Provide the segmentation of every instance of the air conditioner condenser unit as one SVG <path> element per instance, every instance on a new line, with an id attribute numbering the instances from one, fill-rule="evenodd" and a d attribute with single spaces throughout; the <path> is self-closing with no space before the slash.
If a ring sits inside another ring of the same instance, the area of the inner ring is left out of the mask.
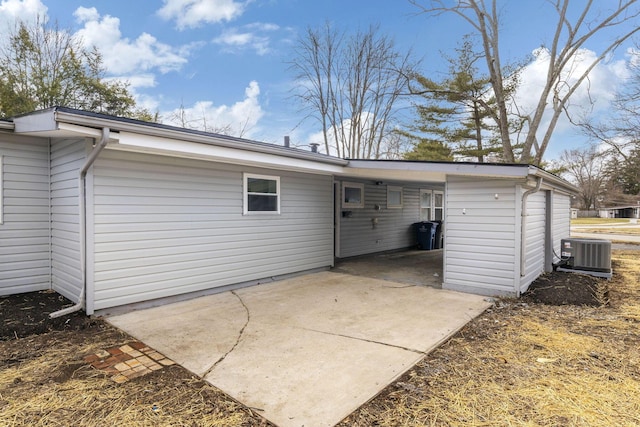
<path id="1" fill-rule="evenodd" d="M 562 261 L 557 270 L 560 271 L 585 273 L 594 276 L 608 278 L 612 278 L 611 259 L 611 242 L 603 239 L 572 238 L 561 240 L 561 255 Z"/>

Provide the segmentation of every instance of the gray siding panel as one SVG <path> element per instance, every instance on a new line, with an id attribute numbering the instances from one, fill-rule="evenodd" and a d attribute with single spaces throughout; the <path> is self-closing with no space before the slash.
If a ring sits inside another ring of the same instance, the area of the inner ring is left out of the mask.
<path id="1" fill-rule="evenodd" d="M 553 220 L 552 231 L 553 238 L 554 262 L 558 262 L 561 251 L 561 240 L 570 237 L 570 196 L 564 193 L 554 192 L 553 195 L 553 209 L 552 216 Z"/>
<path id="2" fill-rule="evenodd" d="M 449 178 L 446 186 L 445 210 L 446 238 L 444 254 L 444 288 L 468 291 L 483 294 L 507 294 L 515 292 L 515 264 L 517 260 L 517 249 L 519 228 L 516 223 L 517 203 L 515 183 L 502 180 L 486 180 L 455 178 Z"/>
<path id="3" fill-rule="evenodd" d="M 90 302 L 89 310 L 94 310 L 262 279 L 331 265 L 333 261 L 333 192 L 332 177 L 260 169 L 207 162 L 119 152 L 106 150 L 98 158 L 93 171 L 93 215 L 90 221 L 95 234 L 90 258 L 94 260 L 92 277 L 95 300 Z M 281 214 L 243 215 L 242 187 L 243 172 L 279 176 L 281 185 Z"/>
<path id="4" fill-rule="evenodd" d="M 0 154 L 2 158 L 3 222 L 0 226 L 0 295 L 5 295 L 50 289 L 50 245 L 49 206 L 49 174 L 48 170 L 49 152 L 48 141 L 44 139 L 3 134 L 0 137 Z"/>
<path id="5" fill-rule="evenodd" d="M 79 218 L 80 218 L 79 191 L 79 172 L 85 160 L 86 146 L 84 139 L 53 139 L 51 146 L 51 180 L 52 264 L 52 285 L 54 290 L 75 302 L 78 302 L 83 284 L 81 270 Z"/>
<path id="6" fill-rule="evenodd" d="M 347 180 L 347 182 L 364 183 L 364 208 L 340 208 L 338 212 L 351 211 L 351 217 L 340 217 L 340 258 L 411 247 L 416 245 L 416 239 L 412 224 L 420 220 L 419 203 L 420 188 L 427 189 L 444 190 L 443 186 L 424 185 L 401 183 L 386 183 L 382 185 L 376 185 L 370 181 Z M 387 208 L 387 185 L 403 187 L 403 208 Z M 378 223 L 373 227 L 372 218 L 377 218 Z M 379 205 L 382 209 L 376 210 L 375 205 Z M 342 183 L 338 187 L 342 192 Z"/>
<path id="7" fill-rule="evenodd" d="M 521 279 L 520 286 L 520 290 L 523 291 L 527 289 L 531 282 L 544 272 L 545 248 L 545 215 L 546 198 L 545 191 L 539 191 L 529 195 L 526 202 L 525 237 L 525 268 L 524 274 Z"/>

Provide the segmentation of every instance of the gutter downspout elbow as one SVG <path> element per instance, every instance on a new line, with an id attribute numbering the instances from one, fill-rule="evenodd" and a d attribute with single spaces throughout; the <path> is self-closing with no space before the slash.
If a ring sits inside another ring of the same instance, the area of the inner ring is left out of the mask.
<path id="1" fill-rule="evenodd" d="M 524 192 L 522 197 L 521 218 L 521 242 L 520 265 L 520 277 L 525 277 L 526 257 L 525 251 L 526 249 L 526 243 L 525 239 L 526 229 L 526 212 L 527 202 L 528 196 L 539 191 L 541 187 L 543 181 L 543 177 L 538 177 L 537 182 L 535 188 L 530 189 Z M 519 295 L 520 286 L 518 283 L 518 290 L 517 294 Z"/>
<path id="2" fill-rule="evenodd" d="M 81 280 L 81 289 L 78 303 L 72 306 L 49 314 L 49 318 L 57 318 L 83 309 L 86 305 L 86 288 L 87 284 L 86 275 L 86 175 L 100 153 L 106 146 L 109 140 L 111 130 L 107 127 L 103 127 L 101 138 L 90 153 L 79 173 L 79 198 L 80 216 L 79 220 L 80 232 L 80 258 Z"/>

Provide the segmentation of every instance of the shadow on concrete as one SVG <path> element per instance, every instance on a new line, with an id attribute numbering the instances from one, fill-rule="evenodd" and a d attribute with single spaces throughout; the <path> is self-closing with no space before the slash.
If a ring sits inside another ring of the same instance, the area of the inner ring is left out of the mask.
<path id="1" fill-rule="evenodd" d="M 354 275 L 392 281 L 406 284 L 432 287 L 441 290 L 443 277 L 443 250 L 410 250 L 368 255 L 337 260 L 335 266 L 332 271 Z"/>

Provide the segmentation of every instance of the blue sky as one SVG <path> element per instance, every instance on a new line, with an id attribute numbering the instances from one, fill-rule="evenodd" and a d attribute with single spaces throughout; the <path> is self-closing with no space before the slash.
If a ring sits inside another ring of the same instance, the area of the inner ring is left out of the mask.
<path id="1" fill-rule="evenodd" d="M 243 136 L 280 144 L 284 135 L 290 135 L 294 144 L 303 146 L 312 141 L 319 131 L 311 121 L 300 124 L 302 113 L 291 98 L 292 76 L 287 70 L 287 62 L 293 59 L 292 46 L 308 26 L 317 27 L 328 21 L 344 29 L 364 28 L 379 23 L 381 32 L 393 37 L 399 50 L 411 49 L 422 62 L 422 73 L 437 79 L 446 68 L 440 52 L 450 52 L 469 28 L 452 15 L 433 18 L 417 14 L 418 9 L 407 0 L 263 0 L 149 0 L 139 1 L 109 0 L 0 0 L 0 25 L 9 25 L 17 19 L 32 19 L 38 13 L 82 36 L 86 43 L 95 44 L 103 53 L 108 76 L 128 81 L 139 102 L 153 111 L 158 111 L 163 122 L 170 123 L 171 112 L 181 106 L 198 121 L 206 117 L 209 128 L 230 126 L 236 134 L 241 131 Z M 523 58 L 548 41 L 552 33 L 550 11 L 546 0 L 505 1 L 502 36 L 503 60 Z M 631 43 L 600 68 L 592 81 L 592 92 L 601 96 L 600 108 L 606 109 L 608 98 L 625 72 L 625 50 Z M 584 142 L 566 123 L 560 123 L 557 134 L 547 157 L 552 158 L 563 148 Z M 539 82 L 541 68 L 534 63 L 529 69 L 522 94 L 524 104 Z M 587 47 L 597 53 L 606 40 L 600 38 Z"/>

